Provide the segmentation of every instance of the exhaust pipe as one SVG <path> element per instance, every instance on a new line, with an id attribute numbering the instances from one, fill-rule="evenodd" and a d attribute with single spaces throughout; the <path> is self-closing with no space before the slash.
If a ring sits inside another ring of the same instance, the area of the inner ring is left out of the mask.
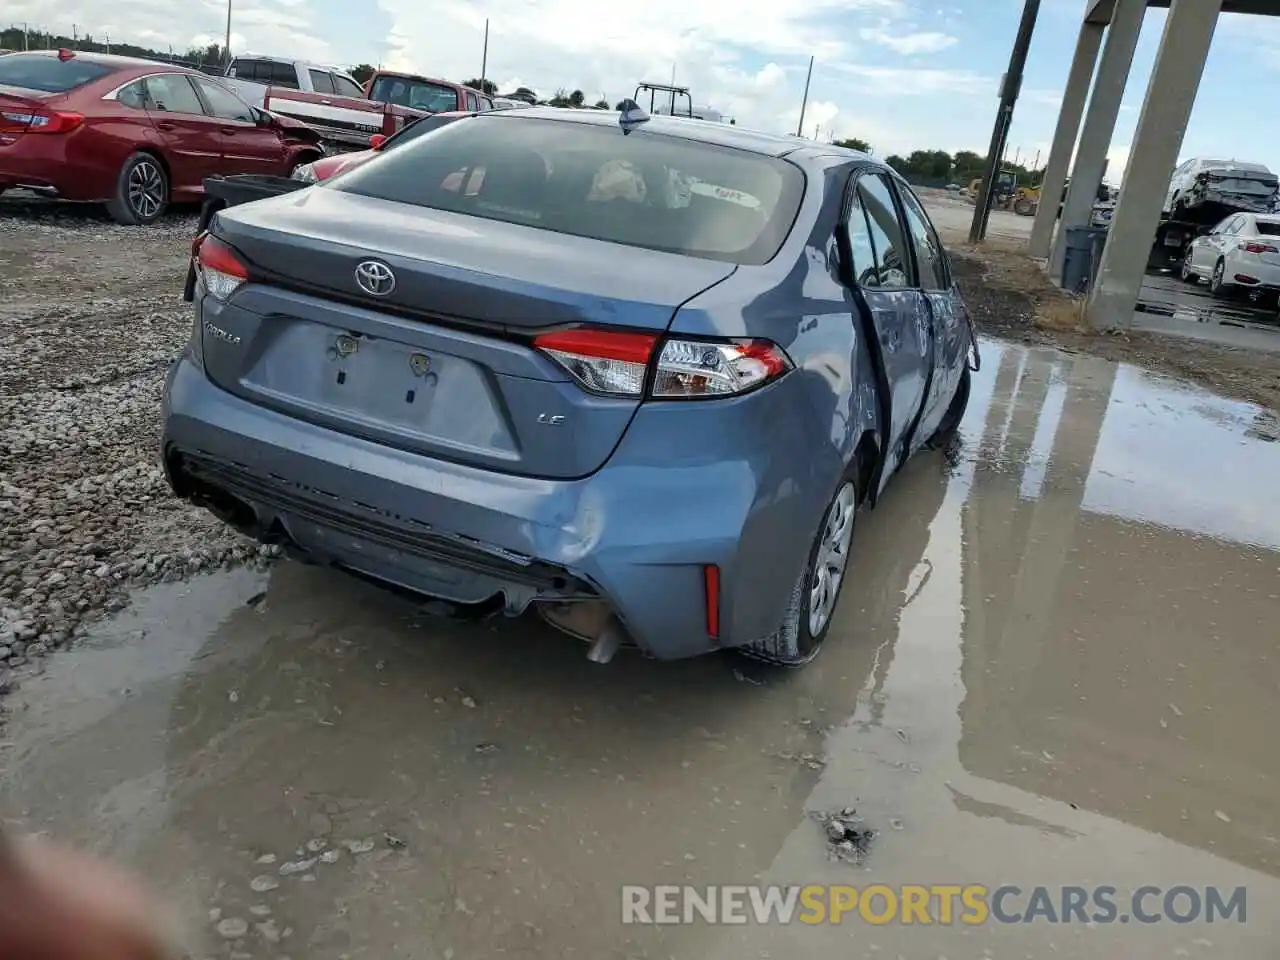
<path id="1" fill-rule="evenodd" d="M 537 608 L 542 618 L 559 630 L 588 644 L 587 656 L 590 661 L 602 664 L 608 663 L 615 655 L 621 646 L 629 641 L 628 635 L 609 604 L 600 600 L 579 601 L 556 603 L 538 603 Z"/>
<path id="2" fill-rule="evenodd" d="M 625 633 L 616 617 L 610 616 L 605 628 L 589 647 L 587 654 L 587 659 L 592 662 L 600 664 L 607 664 L 613 659 L 625 638 Z"/>

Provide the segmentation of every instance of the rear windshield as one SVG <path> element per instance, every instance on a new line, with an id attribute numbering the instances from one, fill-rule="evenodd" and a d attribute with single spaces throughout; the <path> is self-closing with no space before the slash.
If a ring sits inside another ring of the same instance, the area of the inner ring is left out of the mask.
<path id="1" fill-rule="evenodd" d="M 76 58 L 64 61 L 52 56 L 14 53 L 0 56 L 0 85 L 51 93 L 61 93 L 99 79 L 113 72 L 113 67 Z"/>
<path id="2" fill-rule="evenodd" d="M 412 122 L 399 132 L 388 138 L 383 147 L 383 153 L 395 147 L 400 147 L 430 131 L 438 129 L 461 117 L 454 115 L 434 115 L 432 116 L 424 117 Z"/>
<path id="3" fill-rule="evenodd" d="M 459 108 L 457 92 L 451 87 L 416 79 L 383 75 L 374 82 L 368 99 L 430 112 L 453 111 Z"/>
<path id="4" fill-rule="evenodd" d="M 624 137 L 620 128 L 525 117 L 516 112 L 499 111 L 466 118 L 333 182 L 331 189 L 618 243 L 737 263 L 760 264 L 772 258 L 791 229 L 803 192 L 803 173 L 784 160 L 639 129 Z"/>

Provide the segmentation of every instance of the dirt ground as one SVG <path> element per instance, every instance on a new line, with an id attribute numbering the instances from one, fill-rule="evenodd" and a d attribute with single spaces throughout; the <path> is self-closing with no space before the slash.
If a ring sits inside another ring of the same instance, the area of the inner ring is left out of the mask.
<path id="1" fill-rule="evenodd" d="M 1081 316 L 1081 303 L 1051 285 L 1038 267 L 1017 250 L 991 245 L 980 248 L 964 245 L 951 248 L 957 279 L 981 333 L 1028 344 L 1051 345 L 1069 351 L 1096 355 L 1113 361 L 1129 363 L 1198 383 L 1221 395 L 1256 403 L 1275 411 L 1280 409 L 1280 353 L 1248 350 L 1141 331 L 1105 333 L 1088 330 Z"/>
<path id="2" fill-rule="evenodd" d="M 958 281 L 981 333 L 1026 344 L 1049 345 L 1077 353 L 1086 353 L 1139 366 L 1195 382 L 1225 396 L 1257 403 L 1273 411 L 1280 410 L 1280 352 L 1263 352 L 1140 331 L 1105 333 L 1090 330 L 1083 322 L 1080 299 L 1070 297 L 1051 284 L 1041 269 L 1025 255 L 1025 241 L 1010 229 L 990 231 L 987 242 L 978 247 L 967 243 L 967 216 L 948 215 L 960 201 L 939 191 L 920 191 L 951 253 Z M 1030 221 L 1019 217 L 1012 224 L 1023 227 Z"/>

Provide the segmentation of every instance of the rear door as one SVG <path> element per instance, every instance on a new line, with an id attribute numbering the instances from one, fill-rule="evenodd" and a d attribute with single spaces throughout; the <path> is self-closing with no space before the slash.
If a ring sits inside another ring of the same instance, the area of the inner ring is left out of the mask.
<path id="1" fill-rule="evenodd" d="M 259 125 L 254 111 L 237 96 L 215 81 L 197 77 L 193 81 L 208 113 L 218 120 L 221 151 L 219 170 L 223 175 L 252 174 L 269 175 L 281 175 L 285 174 L 286 152 L 284 144 L 275 127 Z"/>
<path id="2" fill-rule="evenodd" d="M 311 68 L 308 72 L 311 83 L 311 87 L 314 92 L 322 94 L 336 95 L 332 75 L 327 71 Z"/>
<path id="3" fill-rule="evenodd" d="M 853 258 L 853 275 L 869 312 L 882 356 L 890 393 L 885 465 L 881 482 L 905 460 L 911 432 L 923 406 L 931 367 L 933 337 L 927 307 L 916 286 L 910 236 L 905 226 L 888 176 L 874 171 L 863 171 L 852 176 L 848 201 L 847 229 Z"/>
<path id="4" fill-rule="evenodd" d="M 1219 258 L 1225 255 L 1229 248 L 1235 245 L 1235 237 L 1243 223 L 1243 215 L 1234 215 L 1227 218 L 1215 227 L 1209 234 L 1201 265 L 1209 269 L 1213 268 Z"/>
<path id="5" fill-rule="evenodd" d="M 360 99 L 365 99 L 365 94 L 363 89 L 351 79 L 341 74 L 335 73 L 331 75 L 335 93 L 339 96 Z"/>
<path id="6" fill-rule="evenodd" d="M 164 141 L 170 168 L 172 186 L 175 191 L 202 191 L 204 178 L 221 173 L 222 149 L 219 120 L 207 114 L 188 76 L 174 72 L 149 75 L 145 80 L 148 113 Z"/>

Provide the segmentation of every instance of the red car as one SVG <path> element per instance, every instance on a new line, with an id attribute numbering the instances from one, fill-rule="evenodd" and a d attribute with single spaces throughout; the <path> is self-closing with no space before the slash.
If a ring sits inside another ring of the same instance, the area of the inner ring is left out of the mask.
<path id="1" fill-rule="evenodd" d="M 138 59 L 61 50 L 0 54 L 0 192 L 13 187 L 26 188 L 54 198 L 105 203 L 112 217 L 123 224 L 148 224 L 160 217 L 170 202 L 196 202 L 203 196 L 203 179 L 210 175 L 263 174 L 283 176 L 321 156 L 317 135 L 306 126 L 250 106 L 216 80 L 186 68 Z"/>
<path id="2" fill-rule="evenodd" d="M 374 135 L 371 139 L 372 148 L 365 151 L 347 153 L 326 157 L 298 167 L 293 171 L 293 178 L 310 182 L 324 181 L 338 174 L 366 163 L 380 153 L 398 147 L 426 133 L 439 128 L 458 119 L 474 115 L 474 111 L 452 111 L 433 114 L 414 121 L 392 136 Z"/>

